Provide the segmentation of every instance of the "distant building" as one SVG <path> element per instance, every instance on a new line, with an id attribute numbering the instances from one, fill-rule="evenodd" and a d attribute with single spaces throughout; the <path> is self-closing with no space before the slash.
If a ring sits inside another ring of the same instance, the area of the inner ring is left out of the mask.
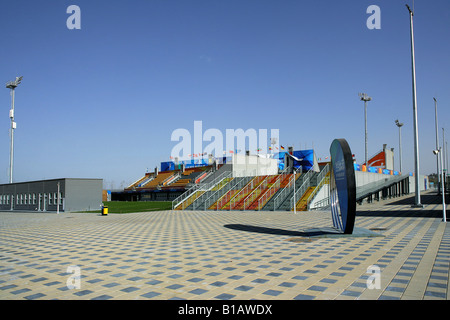
<path id="1" fill-rule="evenodd" d="M 59 205 L 59 212 L 82 211 L 99 210 L 102 203 L 102 193 L 103 179 L 98 179 L 61 178 L 57 179 L 23 182 L 7 184 L 0 184 L 0 210 L 31 211 L 57 211 Z"/>

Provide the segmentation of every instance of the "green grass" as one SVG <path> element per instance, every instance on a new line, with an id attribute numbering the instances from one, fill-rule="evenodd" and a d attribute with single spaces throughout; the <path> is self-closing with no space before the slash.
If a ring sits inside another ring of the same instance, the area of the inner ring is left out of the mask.
<path id="1" fill-rule="evenodd" d="M 108 213 L 121 213 L 144 212 L 151 211 L 172 210 L 172 201 L 137 201 L 133 202 L 121 201 L 109 201 L 107 202 L 103 202 L 103 205 L 108 207 Z M 101 210 L 97 210 L 95 211 L 89 211 L 96 213 L 101 213 Z"/>

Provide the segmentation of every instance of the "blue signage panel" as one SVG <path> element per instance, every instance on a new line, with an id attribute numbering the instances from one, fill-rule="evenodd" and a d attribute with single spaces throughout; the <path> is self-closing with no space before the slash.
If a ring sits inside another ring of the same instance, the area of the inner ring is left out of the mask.
<path id="1" fill-rule="evenodd" d="M 356 184 L 352 154 L 349 145 L 345 139 L 335 139 L 332 143 L 330 147 L 331 162 L 332 166 L 330 181 L 330 197 L 332 217 L 334 227 L 341 230 L 344 234 L 351 234 L 353 231 L 356 212 Z"/>

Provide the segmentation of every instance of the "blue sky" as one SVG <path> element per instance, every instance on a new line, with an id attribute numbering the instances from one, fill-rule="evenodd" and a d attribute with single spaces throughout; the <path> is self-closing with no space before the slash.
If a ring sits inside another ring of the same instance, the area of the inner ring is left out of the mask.
<path id="1" fill-rule="evenodd" d="M 373 99 L 368 106 L 368 137 L 369 155 L 375 154 L 385 144 L 395 149 L 398 169 L 398 130 L 394 122 L 397 118 L 406 124 L 402 127 L 403 171 L 414 171 L 409 15 L 403 0 L 340 1 L 256 0 L 172 0 L 88 1 L 82 0 L 2 1 L 0 5 L 1 42 L 0 77 L 5 83 L 20 75 L 25 77 L 16 91 L 16 114 L 14 181 L 21 181 L 65 177 L 104 178 L 106 187 L 119 187 L 132 182 L 167 159 L 176 143 L 170 140 L 172 131 L 180 127 L 193 132 L 194 120 L 203 120 L 203 128 L 232 129 L 280 129 L 280 144 L 298 149 L 314 148 L 318 157 L 328 156 L 332 139 L 346 138 L 358 162 L 364 161 L 364 108 L 357 92 L 367 92 Z M 415 0 L 414 9 L 420 164 L 420 174 L 436 172 L 436 159 L 432 152 L 435 146 L 434 97 L 438 98 L 440 139 L 443 126 L 446 130 L 446 139 L 450 139 L 450 2 L 446 0 Z M 0 93 L 0 183 L 8 183 L 10 92 L 4 86 Z M 81 8 L 81 30 L 68 30 L 66 8 L 73 3 Z M 368 30 L 366 8 L 377 4 L 381 10 L 381 29 Z"/>

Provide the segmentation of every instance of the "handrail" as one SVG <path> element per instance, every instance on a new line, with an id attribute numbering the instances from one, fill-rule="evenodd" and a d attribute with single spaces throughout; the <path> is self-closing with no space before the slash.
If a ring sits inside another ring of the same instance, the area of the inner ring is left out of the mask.
<path id="1" fill-rule="evenodd" d="M 213 204 L 225 193 L 229 191 L 232 187 L 233 186 L 232 181 L 237 178 L 228 177 L 224 179 L 217 185 L 218 186 L 220 187 L 213 191 L 213 189 L 217 187 L 215 186 L 215 187 L 210 190 L 212 193 L 208 195 L 204 194 L 207 198 L 203 201 L 200 203 L 203 204 L 204 210 L 206 210 Z M 219 185 L 223 182 L 226 182 L 222 184 L 224 185 Z M 196 208 L 200 207 L 200 205 L 195 207 Z M 238 180 L 237 183 L 235 180 L 235 184 L 237 184 Z"/>
<path id="2" fill-rule="evenodd" d="M 220 182 L 222 180 L 228 177 L 232 173 L 229 171 L 224 171 L 217 177 L 212 181 L 208 183 L 204 184 L 200 183 L 201 184 L 195 184 L 190 188 L 187 190 L 182 194 L 172 201 L 172 210 L 175 208 L 193 194 L 196 190 L 201 188 L 201 189 L 206 191 L 210 189 Z"/>
<path id="3" fill-rule="evenodd" d="M 330 198 L 329 196 L 316 202 L 316 204 L 314 208 L 307 209 L 310 210 L 316 210 L 328 207 L 330 204 Z"/>
<path id="4" fill-rule="evenodd" d="M 234 190 L 239 190 L 245 186 L 249 183 L 255 178 L 253 177 L 237 177 L 234 184 L 229 187 L 231 188 L 225 192 L 227 193 L 225 193 L 219 197 L 215 203 L 216 203 L 216 210 L 218 210 L 228 203 L 228 201 L 232 198 L 231 191 Z M 212 205 L 213 203 L 209 204 Z"/>
<path id="5" fill-rule="evenodd" d="M 128 189 L 131 188 L 139 182 L 143 181 L 147 176 L 148 175 L 143 175 L 145 176 L 138 179 L 133 183 L 131 184 L 127 187 L 124 189 Z"/>
<path id="6" fill-rule="evenodd" d="M 229 210 L 231 210 L 235 207 L 236 201 L 238 202 L 249 192 L 253 190 L 257 186 L 264 181 L 267 176 L 256 176 L 255 178 L 251 180 L 249 184 L 248 184 L 235 195 L 231 198 L 230 203 Z M 258 184 L 255 187 L 254 183 Z"/>
<path id="7" fill-rule="evenodd" d="M 285 179 L 289 177 L 289 174 L 283 173 L 284 174 L 280 174 L 276 181 L 273 183 L 271 187 L 267 189 L 265 193 L 258 199 L 258 212 L 265 205 L 270 198 L 271 197 L 279 190 L 281 186 L 281 182 L 285 180 Z"/>
<path id="8" fill-rule="evenodd" d="M 408 176 L 404 175 L 400 176 L 387 176 L 391 178 L 386 178 L 382 180 L 376 181 L 357 188 L 356 189 L 356 199 L 357 201 L 363 199 L 368 195 L 372 193 L 376 192 L 392 184 L 403 180 L 408 178 Z"/>
<path id="9" fill-rule="evenodd" d="M 296 190 L 294 194 L 291 198 L 290 201 L 290 205 L 289 209 L 293 208 L 293 205 L 294 205 L 301 199 L 301 197 L 306 191 L 309 188 L 310 184 L 310 180 L 313 174 L 312 167 L 311 168 L 307 173 L 306 173 L 302 184 L 299 189 Z M 293 204 L 294 199 L 295 197 L 295 203 Z"/>
<path id="10" fill-rule="evenodd" d="M 244 200 L 243 210 L 246 210 L 247 206 L 253 203 L 261 194 L 264 188 L 266 190 L 269 182 L 269 177 L 272 177 L 273 180 L 274 176 L 273 175 L 269 175 L 255 188 L 254 189 Z M 278 178 L 279 177 L 275 178 L 278 179 Z"/>
<path id="11" fill-rule="evenodd" d="M 231 173 L 230 171 L 230 174 L 226 175 L 217 183 L 211 186 L 202 196 L 202 198 L 198 197 L 200 198 L 194 203 L 193 204 L 193 210 L 197 209 L 209 199 L 211 195 L 213 195 L 219 191 L 231 181 L 230 177 Z"/>
<path id="12" fill-rule="evenodd" d="M 169 182 L 172 182 L 172 180 L 176 179 L 182 176 L 181 175 L 178 171 L 177 173 L 171 175 L 162 181 L 160 185 L 165 186 L 167 183 L 167 185 L 171 183 Z"/>
<path id="13" fill-rule="evenodd" d="M 293 186 L 297 179 L 298 179 L 297 174 L 292 174 L 292 176 L 287 186 L 274 198 L 273 205 L 273 210 L 276 210 L 283 202 L 292 190 Z"/>
<path id="14" fill-rule="evenodd" d="M 329 184 L 329 177 L 330 176 L 326 175 L 315 188 L 306 201 L 308 212 L 310 209 L 311 203 L 317 194 L 317 192 L 321 189 L 324 184 Z"/>

